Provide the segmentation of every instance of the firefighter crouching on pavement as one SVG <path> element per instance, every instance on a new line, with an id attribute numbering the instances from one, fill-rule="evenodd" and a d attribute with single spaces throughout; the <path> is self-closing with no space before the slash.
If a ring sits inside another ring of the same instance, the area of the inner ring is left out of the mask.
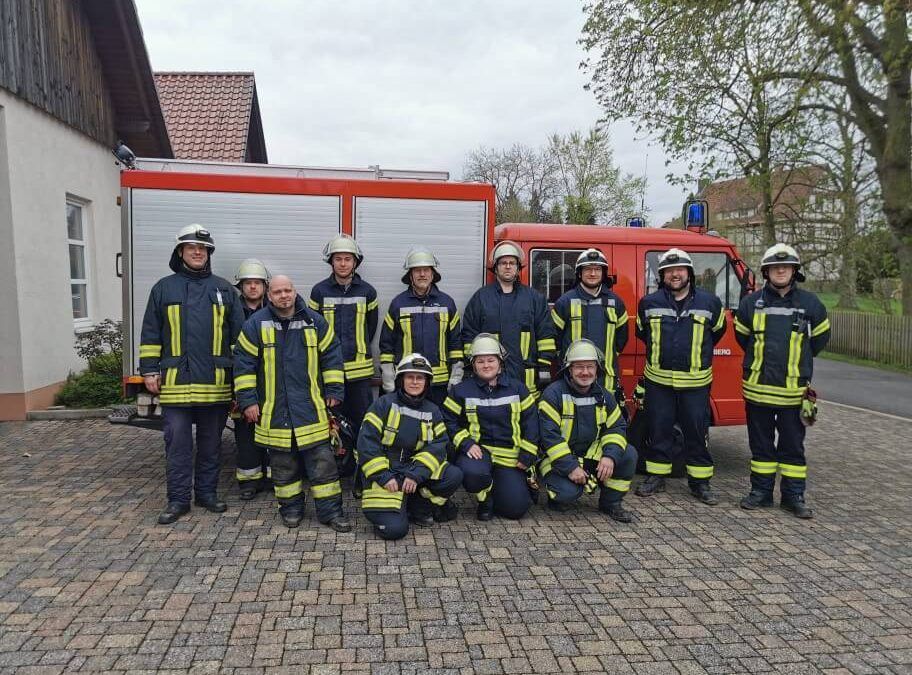
<path id="1" fill-rule="evenodd" d="M 431 387 L 426 397 L 438 406 L 442 405 L 447 393 L 447 385 L 453 386 L 463 378 L 463 351 L 460 336 L 460 321 L 455 301 L 436 286 L 441 280 L 438 260 L 431 251 L 423 247 L 416 247 L 408 253 L 404 265 L 405 272 L 401 281 L 410 287 L 391 300 L 381 331 L 379 343 L 383 391 L 390 393 L 395 387 L 394 365 L 409 353 L 418 352 L 428 359 L 433 370 Z"/>
<path id="2" fill-rule="evenodd" d="M 269 305 L 253 314 L 245 323 L 235 347 L 235 388 L 239 407 L 248 422 L 255 423 L 254 441 L 269 450 L 274 489 L 283 523 L 290 528 L 297 527 L 303 519 L 304 503 L 302 463 L 311 482 L 311 491 L 318 520 L 339 532 L 349 532 L 352 526 L 343 516 L 341 490 L 336 462 L 329 440 L 329 425 L 327 409 L 339 404 L 344 394 L 343 364 L 340 347 L 331 327 L 321 315 L 307 307 L 287 276 L 277 275 L 271 280 L 268 293 Z"/>
<path id="3" fill-rule="evenodd" d="M 514 379 L 505 372 L 506 352 L 494 335 L 483 333 L 474 338 L 468 350 L 472 374 L 454 387 L 444 403 L 443 414 L 450 437 L 456 448 L 456 464 L 462 470 L 464 488 L 476 496 L 478 503 L 477 518 L 484 521 L 489 520 L 495 515 L 518 520 L 527 512 L 532 503 L 526 472 L 536 461 L 539 436 L 539 428 L 534 398 L 523 383 Z"/>
<path id="4" fill-rule="evenodd" d="M 575 287 L 563 294 L 554 304 L 551 317 L 558 332 L 558 353 L 563 358 L 572 342 L 582 339 L 590 340 L 604 355 L 602 370 L 604 376 L 602 384 L 613 396 L 620 386 L 618 355 L 628 342 L 628 315 L 622 299 L 611 290 L 615 278 L 610 274 L 608 260 L 598 249 L 590 248 L 580 254 L 575 265 L 577 282 Z"/>
<path id="5" fill-rule="evenodd" d="M 555 332 L 547 302 L 542 294 L 519 281 L 519 275 L 524 262 L 524 253 L 518 245 L 510 241 L 503 241 L 494 248 L 491 259 L 491 270 L 495 275 L 495 281 L 477 290 L 467 304 L 463 319 L 462 339 L 465 352 L 476 336 L 483 332 L 493 334 L 506 349 L 505 373 L 515 380 L 522 382 L 534 396 L 538 396 L 538 371 L 540 367 L 549 368 L 556 351 Z"/>
<path id="6" fill-rule="evenodd" d="M 261 491 L 268 476 L 268 451 L 254 442 L 254 425 L 248 422 L 240 412 L 234 412 L 234 434 L 238 451 L 237 456 L 236 478 L 239 488 L 239 499 L 244 500 L 251 500 Z M 242 261 L 235 275 L 236 286 L 240 292 L 241 304 L 245 320 L 264 306 L 269 275 L 265 265 L 258 259 L 251 258 Z"/>
<path id="7" fill-rule="evenodd" d="M 374 373 L 374 365 L 371 353 L 371 343 L 375 335 L 378 323 L 378 303 L 376 290 L 359 275 L 356 271 L 365 258 L 356 240 L 346 234 L 340 234 L 327 243 L 323 251 L 323 260 L 332 267 L 332 274 L 312 288 L 308 305 L 323 316 L 340 342 L 344 365 L 345 389 L 344 398 L 339 412 L 348 419 L 357 435 L 365 413 L 373 401 L 371 379 Z"/>
<path id="8" fill-rule="evenodd" d="M 141 373 L 149 393 L 158 394 L 163 413 L 168 505 L 158 517 L 159 524 L 171 524 L 189 511 L 192 482 L 195 504 L 215 513 L 225 512 L 227 505 L 217 497 L 221 440 L 231 398 L 231 347 L 244 320 L 237 295 L 229 281 L 211 274 L 211 257 L 215 247 L 210 231 L 195 223 L 180 230 L 168 265 L 175 274 L 159 279 L 151 290 L 143 321 L 139 351 Z M 196 424 L 197 453 L 194 463 L 192 427 Z"/>
<path id="9" fill-rule="evenodd" d="M 742 388 L 746 404 L 748 432 L 751 452 L 751 491 L 739 504 L 749 510 L 772 506 L 777 471 L 781 473 L 781 506 L 801 519 L 814 516 L 804 499 L 807 470 L 804 444 L 805 425 L 813 422 L 816 406 L 806 395 L 811 381 L 814 357 L 825 347 L 830 335 L 830 324 L 825 307 L 813 293 L 798 288 L 797 283 L 804 281 L 799 255 L 791 246 L 779 243 L 766 250 L 761 263 L 761 272 L 766 281 L 763 288 L 743 298 L 735 316 L 736 339 L 744 351 Z"/>
<path id="10" fill-rule="evenodd" d="M 693 497 L 706 504 L 713 505 L 719 502 L 709 487 L 715 465 L 705 443 L 709 422 L 709 393 L 712 376 L 713 349 L 726 330 L 725 317 L 720 298 L 695 286 L 693 261 L 685 251 L 673 248 L 661 255 L 658 261 L 658 290 L 639 300 L 636 336 L 646 344 L 645 383 L 645 406 L 651 443 L 645 453 L 648 477 L 637 489 L 638 496 L 648 496 L 665 490 L 665 477 L 671 473 L 674 424 L 679 424 L 682 431 L 688 483 Z"/>
<path id="11" fill-rule="evenodd" d="M 626 424 L 613 393 L 602 386 L 604 355 L 590 340 L 574 341 L 565 352 L 562 376 L 545 389 L 538 403 L 542 453 L 540 469 L 549 497 L 549 504 L 557 510 L 565 510 L 585 492 L 591 492 L 600 486 L 599 509 L 613 519 L 623 523 L 631 522 L 633 518 L 622 506 L 622 499 L 629 490 L 637 462 L 637 451 L 625 441 Z"/>
<path id="12" fill-rule="evenodd" d="M 384 539 L 400 539 L 407 534 L 410 521 L 421 527 L 433 525 L 434 507 L 443 506 L 462 483 L 462 472 L 446 460 L 448 437 L 439 408 L 427 398 L 433 376 L 433 365 L 419 353 L 406 354 L 397 365 L 394 391 L 381 396 L 370 408 L 364 419 L 358 441 L 360 468 L 366 481 L 361 502 L 365 516 L 374 526 L 375 532 Z"/>

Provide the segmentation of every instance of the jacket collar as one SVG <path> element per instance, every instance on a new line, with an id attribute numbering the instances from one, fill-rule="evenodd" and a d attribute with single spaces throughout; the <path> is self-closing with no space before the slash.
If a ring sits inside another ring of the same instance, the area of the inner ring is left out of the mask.
<path id="1" fill-rule="evenodd" d="M 267 306 L 274 320 L 279 321 L 302 319 L 302 318 L 306 320 L 310 323 L 309 317 L 307 317 L 307 306 L 302 297 L 298 293 L 295 298 L 294 313 L 291 317 L 280 317 L 276 311 L 275 307 L 270 303 Z"/>
<path id="2" fill-rule="evenodd" d="M 363 283 L 361 278 L 356 271 L 353 275 L 350 287 L 354 287 L 362 284 Z M 339 289 L 343 289 L 346 288 L 337 282 L 333 273 L 331 273 L 328 278 L 329 284 Z"/>

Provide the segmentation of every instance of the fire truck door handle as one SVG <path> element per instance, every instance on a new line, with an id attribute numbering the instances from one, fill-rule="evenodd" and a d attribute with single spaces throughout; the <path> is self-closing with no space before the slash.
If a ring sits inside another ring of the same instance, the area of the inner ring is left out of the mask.
<path id="1" fill-rule="evenodd" d="M 115 273 L 117 277 L 121 278 L 123 277 L 122 258 L 122 253 L 118 252 L 115 256 Z"/>

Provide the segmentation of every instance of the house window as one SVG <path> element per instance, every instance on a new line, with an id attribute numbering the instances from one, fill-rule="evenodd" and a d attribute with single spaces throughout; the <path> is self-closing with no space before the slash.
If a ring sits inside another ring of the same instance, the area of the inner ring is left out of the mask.
<path id="1" fill-rule="evenodd" d="M 88 236 L 86 218 L 87 204 L 68 199 L 66 205 L 67 237 L 69 256 L 70 282 L 73 318 L 77 327 L 84 326 L 90 324 L 88 293 L 89 289 L 88 256 Z"/>

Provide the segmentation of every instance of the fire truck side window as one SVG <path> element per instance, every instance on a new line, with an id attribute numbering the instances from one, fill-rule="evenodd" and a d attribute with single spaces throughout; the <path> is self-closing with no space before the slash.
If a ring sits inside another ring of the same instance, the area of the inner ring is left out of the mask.
<path id="1" fill-rule="evenodd" d="M 575 282 L 575 273 L 574 266 L 577 258 L 583 249 L 575 249 L 571 250 L 532 250 L 530 256 L 530 285 L 547 297 L 548 303 L 554 303 L 559 297 L 573 286 Z"/>
<path id="2" fill-rule="evenodd" d="M 718 296 L 726 308 L 737 309 L 739 303 L 741 287 L 730 258 L 724 253 L 720 252 L 716 253 L 697 252 L 691 254 L 694 263 L 695 279 L 696 286 Z M 658 279 L 656 270 L 659 257 L 663 251 L 652 251 L 647 253 L 645 264 L 646 294 L 653 293 L 658 287 Z"/>

